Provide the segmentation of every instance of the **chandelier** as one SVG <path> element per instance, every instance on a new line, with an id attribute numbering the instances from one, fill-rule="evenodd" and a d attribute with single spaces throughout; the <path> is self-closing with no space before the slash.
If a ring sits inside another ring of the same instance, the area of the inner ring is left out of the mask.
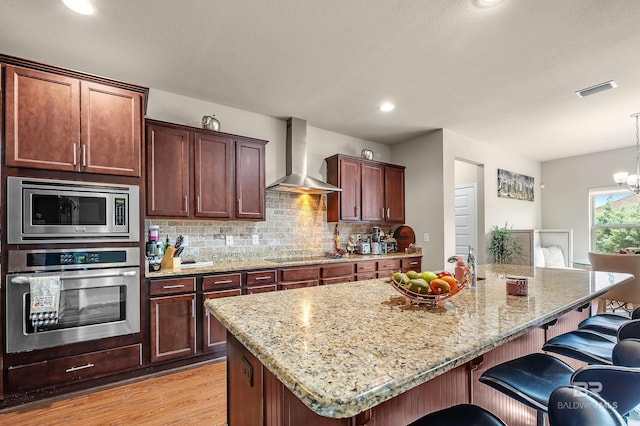
<path id="1" fill-rule="evenodd" d="M 640 113 L 631 114 L 631 117 L 635 117 L 636 121 L 636 167 L 635 174 L 630 174 L 626 172 L 618 172 L 613 174 L 614 181 L 621 186 L 637 194 L 640 194 L 640 140 L 638 119 L 640 115 Z"/>

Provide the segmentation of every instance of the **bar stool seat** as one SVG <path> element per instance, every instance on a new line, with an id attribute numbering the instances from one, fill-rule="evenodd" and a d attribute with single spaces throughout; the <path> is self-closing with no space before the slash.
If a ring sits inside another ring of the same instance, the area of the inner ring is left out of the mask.
<path id="1" fill-rule="evenodd" d="M 635 309 L 630 317 L 613 313 L 603 313 L 594 315 L 584 320 L 578 325 L 578 329 L 587 329 L 601 333 L 613 335 L 615 336 L 620 327 L 627 322 L 633 319 L 640 319 L 640 308 Z"/>
<path id="2" fill-rule="evenodd" d="M 537 410 L 537 424 L 543 426 L 545 413 L 550 409 L 549 397 L 558 387 L 581 383 L 597 382 L 602 386 L 600 393 L 607 401 L 614 402 L 621 414 L 625 414 L 640 402 L 640 339 L 626 339 L 616 344 L 612 350 L 611 357 L 615 366 L 603 365 L 585 367 L 574 371 L 567 364 L 551 355 L 538 353 L 528 355 L 491 367 L 482 374 L 478 381 L 486 384 L 524 404 Z"/>
<path id="3" fill-rule="evenodd" d="M 594 393 L 579 387 L 569 386 L 557 388 L 550 396 L 549 408 L 549 422 L 551 426 L 627 426 L 626 422 L 615 409 L 602 398 Z"/>
<path id="4" fill-rule="evenodd" d="M 490 412 L 476 405 L 470 404 L 460 404 L 428 414 L 410 424 L 409 426 L 447 426 L 454 425 L 477 426 L 506 426 L 506 424 Z"/>
<path id="5" fill-rule="evenodd" d="M 495 366 L 485 371 L 478 380 L 528 406 L 537 410 L 547 411 L 549 396 L 557 387 L 571 385 L 571 377 L 575 371 L 569 365 L 559 359 L 549 355 L 540 353 L 534 353 Z"/>
<path id="6" fill-rule="evenodd" d="M 621 325 L 617 332 L 617 336 L 599 333 L 591 330 L 579 329 L 556 336 L 548 340 L 543 346 L 541 350 L 556 353 L 562 355 L 592 364 L 602 364 L 611 365 L 613 348 L 617 342 L 630 338 L 640 338 L 640 320 L 630 320 Z"/>

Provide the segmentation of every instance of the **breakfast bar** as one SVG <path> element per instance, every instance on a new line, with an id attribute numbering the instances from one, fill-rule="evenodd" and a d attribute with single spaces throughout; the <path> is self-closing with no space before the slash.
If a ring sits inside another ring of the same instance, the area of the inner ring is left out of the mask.
<path id="1" fill-rule="evenodd" d="M 400 294 L 385 280 L 379 279 L 204 301 L 205 306 L 228 330 L 227 386 L 228 390 L 228 421 L 230 425 L 293 425 L 297 424 L 358 425 L 405 425 L 429 412 L 455 404 L 484 401 L 481 394 L 489 394 L 493 390 L 477 383 L 475 371 L 481 363 L 493 363 L 538 350 L 553 331 L 549 324 L 569 318 L 571 328 L 589 314 L 585 305 L 611 288 L 633 278 L 628 274 L 597 272 L 569 269 L 536 268 L 507 265 L 481 265 L 478 272 L 481 279 L 475 287 L 466 287 L 453 297 L 439 302 L 437 306 L 399 306 L 389 302 Z M 506 295 L 505 275 L 528 277 L 528 296 Z M 505 411 L 520 410 L 521 414 L 495 413 L 504 417 L 519 416 L 522 425 L 536 415 L 519 406 Z"/>

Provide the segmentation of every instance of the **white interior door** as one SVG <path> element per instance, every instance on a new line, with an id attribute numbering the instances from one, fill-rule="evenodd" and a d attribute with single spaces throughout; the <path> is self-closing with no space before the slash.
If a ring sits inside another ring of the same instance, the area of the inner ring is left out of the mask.
<path id="1" fill-rule="evenodd" d="M 474 253 L 478 254 L 477 245 L 477 210 L 476 203 L 477 191 L 476 184 L 463 184 L 455 187 L 455 236 L 456 254 L 461 255 L 468 255 L 468 245 L 473 248 Z"/>

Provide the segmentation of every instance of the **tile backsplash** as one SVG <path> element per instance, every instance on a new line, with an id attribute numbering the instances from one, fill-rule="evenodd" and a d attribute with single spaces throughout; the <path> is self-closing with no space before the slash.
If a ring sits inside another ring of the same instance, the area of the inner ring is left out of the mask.
<path id="1" fill-rule="evenodd" d="M 373 226 L 379 226 L 386 234 L 397 225 L 373 223 L 326 223 L 326 197 L 321 195 L 307 195 L 284 192 L 266 191 L 266 222 L 240 221 L 152 219 L 145 220 L 145 239 L 149 225 L 158 225 L 160 229 L 160 237 L 163 242 L 168 237 L 172 246 L 179 235 L 187 236 L 189 244 L 184 250 L 181 256 L 183 260 L 208 261 L 216 262 L 266 258 L 308 256 L 321 255 L 328 251 L 333 251 L 335 230 L 337 224 L 341 235 L 339 246 L 345 248 L 349 235 L 358 233 L 365 234 L 371 233 Z M 226 236 L 233 237 L 233 245 L 226 245 Z M 258 235 L 258 244 L 253 244 L 253 235 Z"/>

